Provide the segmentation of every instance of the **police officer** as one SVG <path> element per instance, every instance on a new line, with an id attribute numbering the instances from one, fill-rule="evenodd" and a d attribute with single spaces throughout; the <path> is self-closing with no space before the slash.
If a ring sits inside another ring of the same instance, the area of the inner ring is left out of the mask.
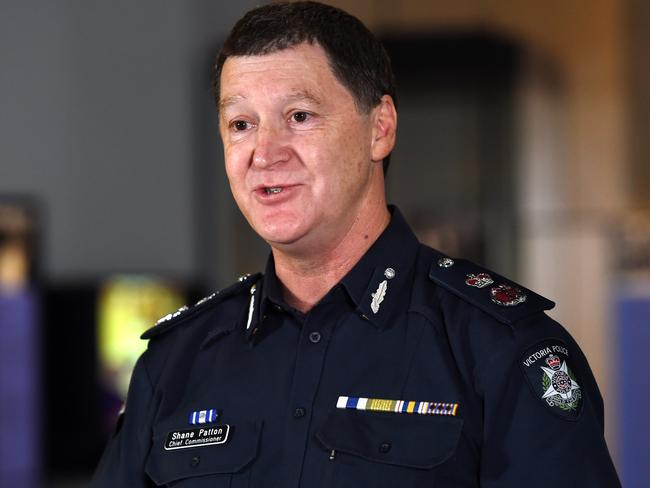
<path id="1" fill-rule="evenodd" d="M 498 275 L 463 260 L 456 260 L 419 244 L 398 210 L 385 204 L 384 166 L 394 146 L 397 122 L 391 64 L 379 41 L 356 19 L 336 8 L 310 2 L 262 6 L 246 14 L 235 26 L 216 60 L 214 82 L 228 178 L 235 200 L 253 229 L 269 243 L 271 250 L 264 275 L 246 276 L 230 287 L 168 317 L 143 335 L 150 343 L 134 369 L 124 414 L 95 474 L 93 487 L 484 487 L 620 487 L 603 436 L 603 402 L 586 359 L 568 332 L 544 314 L 554 303 Z"/>

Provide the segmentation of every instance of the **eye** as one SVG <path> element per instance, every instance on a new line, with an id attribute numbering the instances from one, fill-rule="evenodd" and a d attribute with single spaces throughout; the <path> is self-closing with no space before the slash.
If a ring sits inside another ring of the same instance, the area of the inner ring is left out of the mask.
<path id="1" fill-rule="evenodd" d="M 311 114 L 307 112 L 301 111 L 297 111 L 299 112 L 294 112 L 290 117 L 292 121 L 300 123 L 307 121 L 311 116 Z"/>
<path id="2" fill-rule="evenodd" d="M 247 121 L 243 120 L 236 120 L 230 123 L 230 127 L 236 131 L 244 131 L 250 128 L 250 124 Z"/>

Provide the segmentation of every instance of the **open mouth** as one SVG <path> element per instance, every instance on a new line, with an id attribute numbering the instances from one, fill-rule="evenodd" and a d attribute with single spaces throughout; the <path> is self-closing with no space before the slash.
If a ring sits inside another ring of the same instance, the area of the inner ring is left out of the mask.
<path id="1" fill-rule="evenodd" d="M 255 188 L 255 194 L 263 201 L 269 203 L 276 203 L 284 201 L 292 195 L 294 194 L 294 188 L 300 185 L 288 183 L 283 183 L 269 182 L 266 184 L 261 184 Z"/>

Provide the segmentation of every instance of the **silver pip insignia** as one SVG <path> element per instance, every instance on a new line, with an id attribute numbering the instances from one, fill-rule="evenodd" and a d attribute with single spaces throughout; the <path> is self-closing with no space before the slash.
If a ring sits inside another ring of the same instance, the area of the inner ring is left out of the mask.
<path id="1" fill-rule="evenodd" d="M 379 310 L 381 302 L 383 301 L 387 290 L 387 281 L 385 280 L 379 284 L 378 288 L 375 293 L 371 294 L 372 298 L 371 306 L 372 312 L 376 314 Z"/>

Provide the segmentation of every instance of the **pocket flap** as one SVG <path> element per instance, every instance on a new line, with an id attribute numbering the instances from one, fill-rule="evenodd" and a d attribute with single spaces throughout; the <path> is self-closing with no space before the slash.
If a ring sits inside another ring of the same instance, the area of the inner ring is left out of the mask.
<path id="1" fill-rule="evenodd" d="M 425 469 L 430 469 L 452 457 L 454 453 L 461 433 L 463 420 L 454 417 L 373 412 L 337 409 L 330 414 L 323 427 L 317 434 L 319 441 L 329 450 L 334 450 L 358 456 L 368 460 L 383 463 Z"/>
<path id="2" fill-rule="evenodd" d="M 217 474 L 235 473 L 253 461 L 257 455 L 262 426 L 261 422 L 245 421 L 194 426 L 182 425 L 176 418 L 159 423 L 154 428 L 152 447 L 145 466 L 145 472 L 157 485 L 161 485 L 186 478 Z M 186 432 L 196 430 L 189 442 L 185 443 L 183 439 L 179 442 L 169 441 L 175 437 L 182 437 L 189 434 L 172 435 L 176 433 Z M 199 428 L 207 429 L 199 435 Z M 207 432 L 206 437 L 200 437 Z"/>

